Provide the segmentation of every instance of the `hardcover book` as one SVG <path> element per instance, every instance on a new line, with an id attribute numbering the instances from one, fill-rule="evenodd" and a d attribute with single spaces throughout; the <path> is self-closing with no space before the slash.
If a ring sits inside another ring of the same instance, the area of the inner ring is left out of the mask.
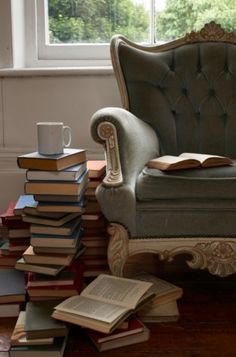
<path id="1" fill-rule="evenodd" d="M 34 170 L 27 170 L 26 173 L 26 179 L 30 181 L 35 181 L 33 180 L 40 181 L 38 180 L 47 181 L 77 181 L 82 174 L 86 171 L 86 162 L 70 167 L 61 171 L 54 171 Z"/>
<path id="2" fill-rule="evenodd" d="M 150 336 L 150 332 L 148 328 L 139 320 L 137 318 L 133 318 L 129 323 L 128 329 L 117 329 L 112 333 L 107 335 L 93 330 L 86 330 L 86 333 L 92 342 L 99 352 L 105 351 L 134 344 L 143 342 L 148 340 Z"/>
<path id="3" fill-rule="evenodd" d="M 57 319 L 67 322 L 73 323 L 105 333 L 110 333 L 139 308 L 152 299 L 154 295 L 150 290 L 152 283 L 130 279 L 117 277 L 109 275 L 101 274 L 95 279 L 82 291 L 80 295 L 69 298 L 63 302 L 56 306 L 52 316 Z"/>
<path id="4" fill-rule="evenodd" d="M 63 170 L 72 166 L 80 164 L 86 161 L 86 151 L 82 149 L 65 148 L 63 154 L 49 155 L 42 155 L 37 152 L 34 152 L 18 156 L 17 161 L 19 168 L 27 169 L 31 169 L 51 171 L 58 171 Z"/>
<path id="5" fill-rule="evenodd" d="M 69 222 L 77 217 L 81 216 L 80 215 L 80 214 L 76 212 L 74 213 L 62 214 L 61 217 L 52 218 L 48 217 L 49 218 L 31 215 L 23 215 L 22 217 L 23 221 L 36 224 L 42 225 L 46 225 L 55 227 L 59 227 L 68 222 Z"/>
<path id="6" fill-rule="evenodd" d="M 31 224 L 30 228 L 30 232 L 32 233 L 41 234 L 67 235 L 68 236 L 72 234 L 75 230 L 75 229 L 79 227 L 80 223 L 80 218 L 78 215 L 78 217 L 62 225 L 63 226 L 56 227 L 49 225 L 35 224 Z"/>
<path id="7" fill-rule="evenodd" d="M 202 167 L 203 168 L 221 166 L 230 165 L 234 162 L 230 158 L 222 156 L 205 154 L 191 153 L 183 153 L 178 156 L 166 155 L 148 161 L 147 166 L 149 168 L 159 169 L 163 171 L 167 171 L 183 169 L 196 168 Z"/>
<path id="8" fill-rule="evenodd" d="M 48 345 L 20 346 L 11 346 L 10 350 L 9 351 L 9 357 L 59 357 L 63 357 L 63 356 L 65 349 L 67 340 L 67 336 L 63 337 L 55 338 L 53 344 Z"/>
<path id="9" fill-rule="evenodd" d="M 55 276 L 56 275 L 62 270 L 63 270 L 64 266 L 60 265 L 53 265 L 39 264 L 41 265 L 26 263 L 24 259 L 25 258 L 21 258 L 17 260 L 15 264 L 15 269 L 22 271 L 39 273 L 49 275 Z"/>
<path id="10" fill-rule="evenodd" d="M 88 173 L 87 171 L 76 181 L 26 181 L 24 186 L 24 190 L 26 194 L 31 194 L 35 195 L 39 194 L 44 195 L 50 194 L 51 195 L 58 195 L 56 194 L 65 195 L 79 195 L 86 187 L 88 183 Z"/>
<path id="11" fill-rule="evenodd" d="M 39 253 L 35 253 L 32 246 L 29 246 L 23 254 L 23 257 L 26 263 L 31 264 L 38 264 L 57 265 L 61 265 L 66 266 L 70 265 L 75 256 L 71 254 L 59 254 Z"/>
<path id="12" fill-rule="evenodd" d="M 31 339 L 27 338 L 26 332 L 25 329 L 25 324 L 26 312 L 24 311 L 20 311 L 17 321 L 11 336 L 11 346 L 19 346 L 46 345 L 53 344 L 54 338 L 52 337 L 43 338 L 35 339 Z"/>
<path id="13" fill-rule="evenodd" d="M 84 213 L 85 209 L 85 201 L 83 197 L 80 201 L 76 202 L 51 202 L 49 201 L 39 202 L 37 208 L 39 213 L 43 213 L 47 214 L 51 212 L 58 212 L 69 213 L 76 212 L 81 214 Z"/>
<path id="14" fill-rule="evenodd" d="M 50 301 L 42 302 L 27 302 L 26 306 L 25 325 L 25 330 L 27 338 L 37 338 L 58 337 L 67 336 L 68 330 L 66 324 L 60 321 L 56 320 L 51 317 L 54 308 L 58 303 L 58 301 L 52 300 Z"/>
<path id="15" fill-rule="evenodd" d="M 14 269 L 0 269 L 0 304 L 19 302 L 25 301 L 25 280 L 24 273 L 21 272 Z"/>
<path id="16" fill-rule="evenodd" d="M 101 178 L 105 173 L 106 168 L 106 164 L 105 160 L 88 160 L 87 163 L 87 167 L 89 170 L 89 178 Z"/>
<path id="17" fill-rule="evenodd" d="M 35 247 L 55 247 L 55 246 L 59 248 L 72 248 L 76 247 L 81 233 L 81 229 L 79 225 L 70 235 L 47 234 L 42 234 L 32 233 L 31 238 L 31 245 Z"/>
<path id="18" fill-rule="evenodd" d="M 150 308 L 151 304 L 153 306 L 162 304 L 181 298 L 183 293 L 183 289 L 181 287 L 159 278 L 154 275 L 144 272 L 140 272 L 142 273 L 134 274 L 133 278 L 153 283 L 152 284 L 152 288 L 151 289 L 155 295 L 155 297 L 154 297 L 149 305 Z"/>

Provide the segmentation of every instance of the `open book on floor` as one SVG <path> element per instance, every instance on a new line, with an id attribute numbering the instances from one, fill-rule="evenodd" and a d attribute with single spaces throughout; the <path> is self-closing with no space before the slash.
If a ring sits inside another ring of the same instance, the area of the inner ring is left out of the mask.
<path id="1" fill-rule="evenodd" d="M 178 156 L 166 155 L 158 157 L 148 161 L 147 166 L 148 168 L 152 168 L 157 169 L 164 171 L 178 170 L 180 169 L 197 168 L 202 167 L 202 168 L 222 166 L 230 165 L 234 162 L 229 157 L 214 155 L 207 154 L 191 153 L 183 153 Z"/>
<path id="2" fill-rule="evenodd" d="M 154 297 L 154 293 L 150 291 L 152 283 L 138 280 L 117 277 L 105 274 L 101 274 L 94 280 L 82 291 L 80 295 L 69 298 L 63 302 L 56 306 L 52 316 L 57 319 L 67 322 L 76 324 L 105 333 L 110 333 L 116 328 L 129 316 L 135 312 L 139 308 Z"/>

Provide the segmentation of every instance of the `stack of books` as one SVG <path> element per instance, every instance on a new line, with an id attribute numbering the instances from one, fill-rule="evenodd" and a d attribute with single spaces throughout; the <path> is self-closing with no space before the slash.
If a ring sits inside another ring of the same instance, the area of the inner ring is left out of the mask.
<path id="1" fill-rule="evenodd" d="M 65 349 L 68 335 L 68 327 L 62 322 L 57 321 L 50 317 L 56 302 L 54 301 L 46 302 L 27 302 L 25 310 L 21 310 L 11 337 L 11 345 L 9 353 L 10 357 L 27 356 L 31 357 L 38 356 L 49 356 L 62 357 Z"/>
<path id="2" fill-rule="evenodd" d="M 25 301 L 26 296 L 25 287 L 25 280 L 24 273 L 23 273 L 14 269 L 11 268 L 7 269 L 0 269 L 0 318 L 7 317 L 14 317 L 18 316 L 21 308 Z"/>
<path id="3" fill-rule="evenodd" d="M 81 216 L 84 211 L 84 195 L 88 182 L 88 171 L 86 167 L 86 155 L 85 150 L 79 149 L 65 149 L 63 154 L 45 156 L 36 152 L 19 156 L 17 160 L 19 167 L 26 169 L 26 179 L 24 188 L 25 194 L 23 198 L 26 203 L 27 197 L 31 200 L 31 204 L 24 204 L 22 218 L 23 222 L 30 224 L 30 244 L 15 265 L 16 269 L 22 270 L 29 273 L 27 280 L 27 286 L 30 299 L 35 300 L 40 300 L 66 297 L 77 294 L 80 291 L 82 283 L 81 265 L 78 261 L 80 257 L 85 251 L 85 247 L 81 241 Z M 44 281 L 40 274 L 56 276 L 55 281 L 45 276 Z M 70 279 L 65 284 L 65 274 L 70 275 Z M 78 274 L 74 274 L 76 270 Z M 60 271 L 62 274 L 58 275 Z"/>
<path id="4" fill-rule="evenodd" d="M 86 251 L 83 257 L 85 267 L 84 268 L 84 277 L 95 277 L 102 273 L 110 273 L 107 260 L 107 248 L 108 244 L 107 225 L 107 221 L 102 213 L 100 206 L 96 198 L 96 189 L 101 183 L 105 174 L 106 164 L 104 160 L 88 160 L 87 164 L 89 180 L 88 187 L 85 194 L 86 198 L 85 211 L 82 215 L 81 219 L 82 231 L 82 242 L 86 247 Z"/>
<path id="5" fill-rule="evenodd" d="M 29 246 L 30 242 L 30 223 L 24 222 L 21 214 L 15 211 L 16 202 L 10 202 L 5 212 L 0 215 L 1 221 L 1 229 L 2 235 L 0 243 L 0 267 L 14 267 L 17 260 L 22 256 L 22 252 Z"/>
<path id="6" fill-rule="evenodd" d="M 177 302 L 177 300 L 181 298 L 183 294 L 182 288 L 176 285 L 165 280 L 159 278 L 154 275 L 144 272 L 133 275 L 134 278 L 139 280 L 151 282 L 153 284 L 151 289 L 154 293 L 155 297 L 150 303 L 146 304 L 143 308 L 138 311 L 138 317 L 144 322 L 164 322 L 177 321 L 179 317 L 179 312 Z"/>

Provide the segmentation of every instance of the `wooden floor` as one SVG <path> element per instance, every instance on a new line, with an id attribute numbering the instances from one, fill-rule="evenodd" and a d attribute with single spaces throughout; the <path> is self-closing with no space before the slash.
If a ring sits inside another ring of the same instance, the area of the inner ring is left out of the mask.
<path id="1" fill-rule="evenodd" d="M 203 357 L 236 357 L 236 275 L 226 279 L 222 279 L 214 277 L 205 272 L 194 272 L 178 275 L 168 279 L 182 287 L 184 291 L 183 297 L 179 302 L 180 318 L 178 322 L 151 324 L 147 324 L 151 332 L 151 336 L 149 341 L 144 343 L 138 344 L 101 353 L 97 352 L 78 326 L 73 326 L 65 353 L 65 357 L 92 357 L 100 355 L 108 357 L 128 356 L 131 357 Z M 14 324 L 14 320 L 8 319 L 0 321 L 0 353 L 0 357 L 9 356 L 6 352 L 9 346 L 8 340 L 12 328 Z"/>

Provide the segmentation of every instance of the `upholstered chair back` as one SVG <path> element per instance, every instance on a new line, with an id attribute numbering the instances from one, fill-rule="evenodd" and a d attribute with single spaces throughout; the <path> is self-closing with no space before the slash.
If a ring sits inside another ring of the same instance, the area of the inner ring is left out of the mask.
<path id="1" fill-rule="evenodd" d="M 166 46 L 146 48 L 132 43 L 121 36 L 120 41 L 115 40 L 116 47 L 113 51 L 113 64 L 118 68 L 120 88 L 123 93 L 124 107 L 154 128 L 160 141 L 160 155 L 168 154 L 177 155 L 183 152 L 192 152 L 209 153 L 236 157 L 236 45 L 223 37 L 205 41 L 201 38 L 193 41 L 180 41 Z"/>

